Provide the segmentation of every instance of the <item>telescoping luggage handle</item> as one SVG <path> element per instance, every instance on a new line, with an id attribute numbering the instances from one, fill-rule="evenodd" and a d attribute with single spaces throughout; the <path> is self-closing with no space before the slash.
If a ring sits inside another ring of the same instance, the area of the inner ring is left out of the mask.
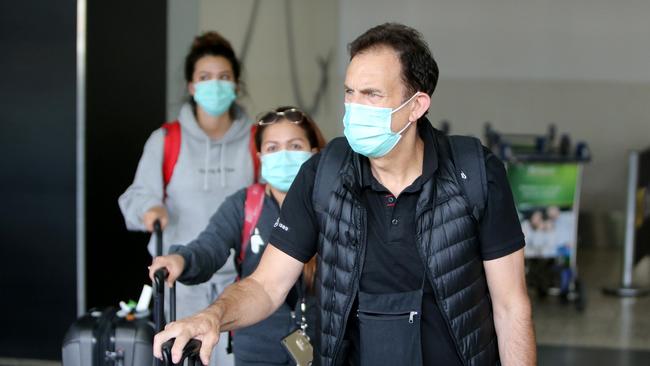
<path id="1" fill-rule="evenodd" d="M 154 281 L 153 285 L 154 289 L 154 322 L 156 327 L 156 331 L 159 332 L 163 330 L 165 325 L 164 312 L 164 284 L 169 274 L 166 268 L 161 268 L 154 273 Z M 163 255 L 162 242 L 162 228 L 159 220 L 154 221 L 154 234 L 156 237 L 156 255 Z M 170 289 L 170 321 L 175 321 L 176 313 L 176 299 L 175 286 Z"/>
<path id="2" fill-rule="evenodd" d="M 153 315 L 156 333 L 163 330 L 165 326 L 164 303 L 165 281 L 169 274 L 167 268 L 160 268 L 154 274 L 153 284 L 154 294 L 154 310 Z M 160 221 L 157 219 L 154 223 L 154 232 L 156 243 L 156 250 L 155 255 L 159 256 L 163 255 L 163 246 L 162 227 Z M 176 301 L 175 286 L 170 289 L 169 309 L 170 307 L 170 321 L 175 321 L 176 313 Z M 160 366 L 164 365 L 162 360 L 155 359 L 155 366 Z"/>
<path id="3" fill-rule="evenodd" d="M 169 274 L 166 268 L 160 268 L 154 274 L 154 288 L 155 292 L 154 303 L 154 322 L 156 327 L 156 331 L 158 332 L 163 330 L 165 326 L 164 311 L 164 288 L 165 280 Z M 176 300 L 175 287 L 170 288 L 170 321 L 175 321 L 176 313 Z"/>
<path id="4" fill-rule="evenodd" d="M 163 366 L 182 365 L 186 359 L 189 366 L 201 365 L 199 355 L 201 344 L 199 340 L 193 339 L 184 347 L 182 359 L 179 364 L 173 364 L 171 356 L 171 349 L 175 339 L 173 338 L 163 344 L 162 349 L 163 361 L 156 359 L 156 366 Z M 164 291 L 165 281 L 169 274 L 166 268 L 160 268 L 154 274 L 154 321 L 157 333 L 161 331 L 165 328 L 164 307 Z M 160 221 L 157 219 L 154 223 L 154 234 L 156 237 L 156 255 L 163 255 L 163 246 L 162 229 Z M 170 289 L 170 322 L 176 321 L 176 293 L 175 286 Z"/>
<path id="5" fill-rule="evenodd" d="M 173 366 L 182 365 L 187 361 L 186 366 L 197 366 L 201 365 L 199 356 L 201 345 L 201 341 L 193 339 L 184 347 L 181 360 L 177 364 L 173 363 L 171 355 L 171 349 L 174 345 L 175 337 L 162 344 L 162 350 L 163 360 L 156 359 L 156 366 Z M 154 273 L 154 284 L 156 295 L 155 299 L 159 299 L 155 303 L 154 316 L 154 320 L 156 327 L 156 331 L 159 332 L 163 330 L 165 326 L 164 315 L 164 286 L 165 280 L 169 274 L 165 268 L 161 268 Z M 175 305 L 175 287 L 170 288 L 170 321 L 175 321 L 176 312 Z"/>
<path id="6" fill-rule="evenodd" d="M 154 234 L 156 237 L 156 251 L 155 255 L 158 256 L 162 256 L 163 254 L 163 245 L 162 228 L 160 220 L 156 219 L 153 225 L 154 227 Z"/>

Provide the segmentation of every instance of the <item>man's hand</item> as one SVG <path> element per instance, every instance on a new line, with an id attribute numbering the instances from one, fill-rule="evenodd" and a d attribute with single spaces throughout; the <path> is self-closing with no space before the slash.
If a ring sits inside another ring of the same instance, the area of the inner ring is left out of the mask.
<path id="1" fill-rule="evenodd" d="M 160 220 L 162 230 L 164 230 L 167 225 L 169 220 L 167 211 L 164 206 L 154 206 L 145 212 L 142 219 L 145 227 L 148 232 L 153 232 L 154 228 L 154 223 L 156 220 Z"/>
<path id="2" fill-rule="evenodd" d="M 179 363 L 185 346 L 193 338 L 200 340 L 202 343 L 200 351 L 200 357 L 203 365 L 208 365 L 213 348 L 219 342 L 220 326 L 220 318 L 211 307 L 193 316 L 170 323 L 165 327 L 165 330 L 159 333 L 154 337 L 153 348 L 154 356 L 159 359 L 162 359 L 162 344 L 172 338 L 175 338 L 174 344 L 172 348 L 172 360 L 174 364 Z"/>
<path id="3" fill-rule="evenodd" d="M 149 276 L 153 282 L 154 280 L 154 274 L 158 269 L 162 268 L 166 268 L 169 274 L 167 278 L 167 285 L 171 288 L 176 280 L 183 272 L 185 266 L 185 262 L 184 258 L 180 255 L 176 254 L 171 254 L 171 255 L 155 257 L 152 263 L 149 267 Z"/>
<path id="4" fill-rule="evenodd" d="M 274 312 L 284 303 L 286 295 L 299 277 L 303 267 L 303 263 L 281 251 L 269 243 L 266 248 L 258 266 L 253 274 L 227 287 L 217 300 L 205 310 L 191 317 L 169 324 L 164 331 L 156 335 L 154 339 L 154 356 L 161 358 L 161 348 L 162 344 L 172 338 L 176 338 L 172 351 L 172 362 L 179 362 L 184 346 L 194 337 L 202 342 L 200 357 L 203 364 L 208 364 L 211 352 L 214 346 L 218 341 L 220 331 L 227 331 L 252 325 L 266 318 Z"/>

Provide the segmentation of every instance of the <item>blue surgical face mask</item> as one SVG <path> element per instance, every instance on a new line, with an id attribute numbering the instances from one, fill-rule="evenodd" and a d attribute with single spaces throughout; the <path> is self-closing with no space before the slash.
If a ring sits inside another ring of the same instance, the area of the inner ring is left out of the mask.
<path id="1" fill-rule="evenodd" d="M 224 80 L 206 80 L 194 84 L 195 92 L 193 98 L 200 107 L 212 116 L 219 116 L 226 112 L 236 98 L 235 85 L 233 82 Z"/>
<path id="2" fill-rule="evenodd" d="M 271 186 L 283 192 L 287 192 L 296 176 L 302 164 L 312 156 L 312 152 L 302 151 L 292 151 L 282 150 L 277 152 L 268 153 L 261 155 L 261 175 Z"/>
<path id="3" fill-rule="evenodd" d="M 372 158 L 378 158 L 386 155 L 396 146 L 402 136 L 401 134 L 411 125 L 411 121 L 401 130 L 397 132 L 392 132 L 391 126 L 392 114 L 398 111 L 415 98 L 420 93 L 416 93 L 410 98 L 396 109 L 377 107 L 353 103 L 345 103 L 345 114 L 343 118 L 344 130 L 344 134 L 352 149 L 359 154 Z"/>

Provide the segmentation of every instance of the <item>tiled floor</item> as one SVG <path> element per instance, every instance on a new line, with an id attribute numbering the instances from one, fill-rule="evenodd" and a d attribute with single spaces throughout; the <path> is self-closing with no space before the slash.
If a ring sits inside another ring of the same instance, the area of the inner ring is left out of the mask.
<path id="1" fill-rule="evenodd" d="M 538 349 L 538 358 L 540 366 L 578 365 L 599 366 L 646 366 L 650 364 L 650 351 L 626 350 L 604 348 L 582 347 L 546 346 L 540 346 Z"/>
<path id="2" fill-rule="evenodd" d="M 578 366 L 585 365 L 650 366 L 650 296 L 636 299 L 632 298 L 624 299 L 602 295 L 602 287 L 615 285 L 620 277 L 620 249 L 602 248 L 580 248 L 578 263 L 580 275 L 586 287 L 587 305 L 584 312 L 580 312 L 570 305 L 561 304 L 557 298 L 550 297 L 544 300 L 532 296 L 537 339 L 539 346 L 539 366 L 573 365 Z M 59 362 L 46 361 L 12 360 L 0 358 L 0 366 L 60 366 Z M 646 258 L 635 270 L 635 283 L 650 285 L 650 258 Z"/>
<path id="3" fill-rule="evenodd" d="M 534 319 L 538 344 L 547 345 L 615 348 L 624 349 L 650 350 L 650 296 L 638 298 L 619 298 L 602 295 L 602 287 L 615 285 L 620 277 L 620 249 L 597 248 L 586 248 L 580 250 L 578 258 L 578 269 L 586 287 L 587 303 L 585 312 L 577 312 L 573 306 L 560 304 L 557 298 L 550 297 L 542 301 L 533 296 Z M 638 265 L 635 272 L 636 283 L 650 285 L 650 258 L 647 258 Z"/>
<path id="4" fill-rule="evenodd" d="M 24 359 L 22 360 L 16 359 L 0 358 L 0 366 L 61 366 L 61 363 L 56 361 L 50 361 L 30 360 Z"/>

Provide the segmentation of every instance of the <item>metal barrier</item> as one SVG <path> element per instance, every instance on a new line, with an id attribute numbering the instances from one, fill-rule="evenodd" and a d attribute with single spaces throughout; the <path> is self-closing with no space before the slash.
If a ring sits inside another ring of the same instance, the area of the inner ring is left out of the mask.
<path id="1" fill-rule="evenodd" d="M 603 288 L 605 294 L 622 297 L 636 297 L 650 294 L 650 287 L 636 287 L 633 283 L 633 276 L 634 266 L 645 256 L 650 254 L 650 148 L 642 152 L 631 152 L 629 158 L 629 169 L 628 176 L 625 239 L 623 249 L 623 262 L 621 274 L 621 283 L 619 287 Z"/>

